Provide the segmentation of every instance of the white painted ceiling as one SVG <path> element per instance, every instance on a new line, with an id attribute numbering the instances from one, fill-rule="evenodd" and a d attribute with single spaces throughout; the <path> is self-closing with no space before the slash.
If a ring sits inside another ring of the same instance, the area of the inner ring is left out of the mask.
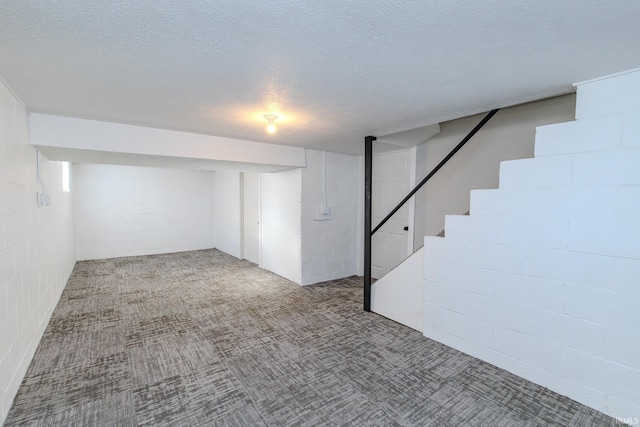
<path id="1" fill-rule="evenodd" d="M 640 0 L 450 0 L 446 1 L 426 0 L 223 1 L 119 0 L 0 0 L 0 74 L 31 111 L 133 124 L 355 154 L 362 152 L 363 136 L 394 133 L 500 107 L 569 92 L 572 83 L 633 68 L 640 67 Z M 279 114 L 277 135 L 266 135 L 264 113 Z"/>

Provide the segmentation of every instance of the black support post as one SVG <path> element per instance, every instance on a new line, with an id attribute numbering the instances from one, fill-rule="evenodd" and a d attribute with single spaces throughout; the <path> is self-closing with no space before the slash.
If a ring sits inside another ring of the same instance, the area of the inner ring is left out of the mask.
<path id="1" fill-rule="evenodd" d="M 377 138 L 373 136 L 367 136 L 365 139 L 365 176 L 364 181 L 365 185 L 364 204 L 364 311 L 371 312 L 371 287 L 372 283 L 371 268 L 371 259 L 372 247 L 371 249 L 372 229 L 372 152 L 373 142 Z"/>

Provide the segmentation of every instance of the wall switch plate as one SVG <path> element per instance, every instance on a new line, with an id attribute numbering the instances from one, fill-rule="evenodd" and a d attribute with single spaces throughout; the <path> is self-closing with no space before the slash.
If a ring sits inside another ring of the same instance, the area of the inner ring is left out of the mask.
<path id="1" fill-rule="evenodd" d="M 329 220 L 333 218 L 332 215 L 332 211 L 331 207 L 327 206 L 317 206 L 316 209 L 315 220 L 320 221 Z"/>
<path id="2" fill-rule="evenodd" d="M 50 197 L 48 194 L 44 193 L 38 193 L 38 207 L 42 207 L 49 206 L 50 202 Z"/>

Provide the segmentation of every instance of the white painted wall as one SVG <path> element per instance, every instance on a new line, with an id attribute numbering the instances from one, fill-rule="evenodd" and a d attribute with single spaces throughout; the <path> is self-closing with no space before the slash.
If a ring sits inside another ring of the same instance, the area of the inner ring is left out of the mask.
<path id="1" fill-rule="evenodd" d="M 632 74 L 592 82 L 578 88 L 578 110 L 582 113 L 577 121 L 537 128 L 535 158 L 501 163 L 499 189 L 472 191 L 470 216 L 446 216 L 446 238 L 425 237 L 425 335 L 498 366 L 615 417 L 633 419 L 640 414 L 640 164 L 640 70 Z"/>
<path id="2" fill-rule="evenodd" d="M 420 248 L 394 269 L 373 284 L 371 296 L 371 307 L 372 311 L 421 332 L 423 331 L 424 323 L 423 317 L 424 305 L 423 291 L 424 287 L 423 281 L 424 267 L 424 249 Z"/>
<path id="3" fill-rule="evenodd" d="M 261 232 L 261 267 L 275 273 L 296 283 L 301 285 L 301 192 L 302 174 L 301 169 L 287 171 L 261 174 L 261 217 L 262 221 Z"/>
<path id="4" fill-rule="evenodd" d="M 358 158 L 354 156 L 311 150 L 306 150 L 307 168 L 301 169 L 302 187 L 302 204 L 301 211 L 302 233 L 301 243 L 302 251 L 302 284 L 306 285 L 350 276 L 356 273 L 355 261 L 356 257 L 357 238 Z M 326 186 L 326 201 L 332 212 L 332 219 L 323 221 L 315 220 L 317 207 L 323 205 L 323 190 Z M 326 160 L 326 185 L 323 184 L 323 164 Z"/>
<path id="5" fill-rule="evenodd" d="M 54 159 L 59 157 L 79 163 L 96 163 L 140 165 L 208 170 L 230 169 L 235 170 L 276 171 L 305 166 L 304 149 L 300 147 L 294 147 L 184 132 L 58 116 L 33 113 L 30 122 L 30 142 Z"/>
<path id="6" fill-rule="evenodd" d="M 81 164 L 73 166 L 74 208 L 75 212 L 77 256 L 78 260 L 93 259 L 185 251 L 215 247 L 214 214 L 214 173 L 174 169 L 108 165 Z"/>
<path id="7" fill-rule="evenodd" d="M 257 173 L 244 172 L 242 175 L 242 196 L 243 200 L 242 207 L 243 222 L 242 225 L 243 247 L 243 258 L 257 264 L 260 264 L 260 208 L 259 204 L 260 198 L 260 175 Z"/>
<path id="8" fill-rule="evenodd" d="M 571 94 L 554 98 L 503 109 L 499 112 L 464 146 L 416 195 L 415 249 L 421 245 L 425 235 L 437 235 L 444 227 L 445 214 L 462 214 L 469 210 L 469 193 L 473 189 L 498 187 L 498 174 L 500 161 L 533 157 L 535 130 L 537 126 L 573 120 L 575 111 L 575 95 Z M 416 172 L 418 182 L 440 162 L 476 125 L 485 116 L 482 114 L 442 123 L 438 135 L 418 146 Z"/>
<path id="9" fill-rule="evenodd" d="M 215 194 L 215 237 L 216 247 L 220 250 L 238 258 L 242 258 L 242 232 L 241 228 L 242 224 L 241 199 L 241 183 L 240 172 L 228 171 L 216 171 L 213 189 L 213 194 Z"/>
<path id="10" fill-rule="evenodd" d="M 75 263 L 72 195 L 62 191 L 62 166 L 60 162 L 50 162 L 43 158 L 41 164 L 42 177 L 51 201 L 49 207 L 37 208 L 36 150 L 29 145 L 28 134 L 27 111 L 0 78 L 0 400 L 0 425 L 5 418 L 42 335 Z"/>

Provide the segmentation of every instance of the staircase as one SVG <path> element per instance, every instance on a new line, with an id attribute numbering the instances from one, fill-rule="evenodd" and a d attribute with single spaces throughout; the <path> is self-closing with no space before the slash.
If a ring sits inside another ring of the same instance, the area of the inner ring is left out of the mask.
<path id="1" fill-rule="evenodd" d="M 614 417 L 640 416 L 640 70 L 634 70 L 577 85 L 576 121 L 541 127 L 536 131 L 535 158 L 503 162 L 500 169 L 500 186 L 494 190 L 476 190 L 471 193 L 470 215 L 447 216 L 445 224 L 446 237 L 425 237 L 423 268 L 424 335 L 528 379 Z M 419 268 L 419 262 L 410 262 L 405 268 Z M 412 278 L 413 272 L 396 273 Z M 393 310 L 380 306 L 380 312 Z M 412 299 L 420 293 L 413 289 Z M 383 305 L 376 300 L 374 307 Z"/>

